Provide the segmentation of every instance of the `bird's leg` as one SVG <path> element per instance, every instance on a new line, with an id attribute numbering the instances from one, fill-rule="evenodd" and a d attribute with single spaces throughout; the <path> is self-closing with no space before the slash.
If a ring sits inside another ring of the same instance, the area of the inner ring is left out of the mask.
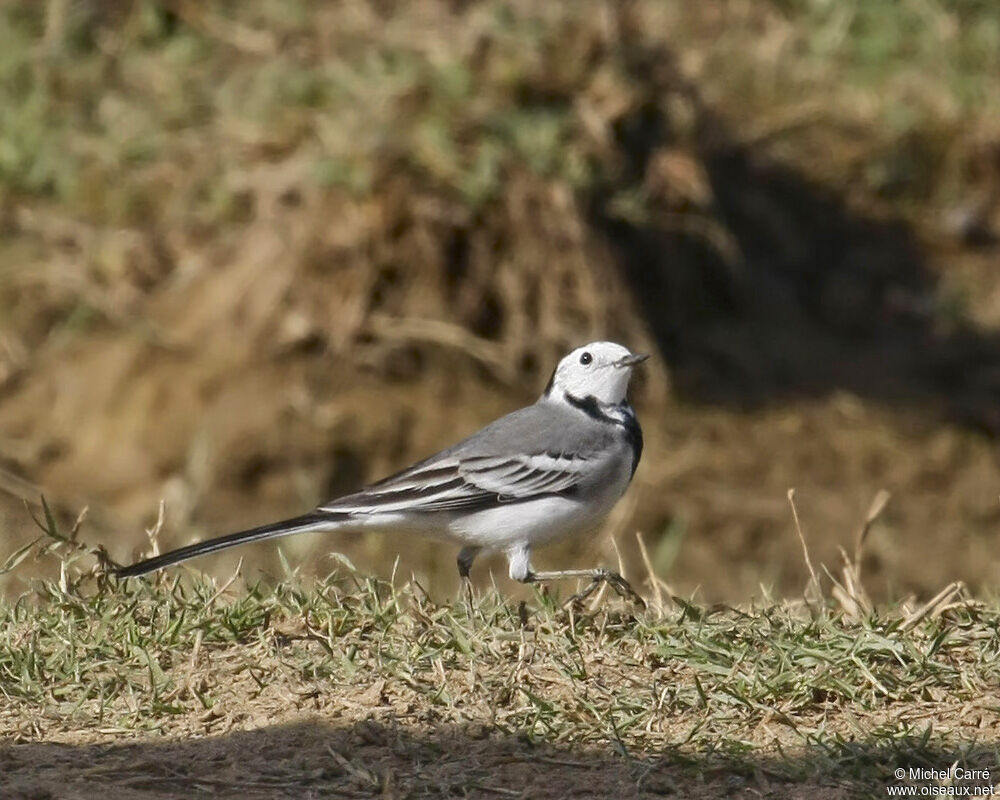
<path id="1" fill-rule="evenodd" d="M 457 566 L 460 577 L 464 579 L 469 579 L 471 567 L 474 560 L 482 548 L 471 546 L 465 546 L 460 551 L 457 557 Z"/>
<path id="2" fill-rule="evenodd" d="M 471 567 L 474 560 L 480 551 L 480 548 L 472 546 L 465 546 L 460 551 L 457 557 L 457 565 L 460 578 L 465 588 L 470 616 L 473 609 L 473 589 L 470 574 Z"/>
<path id="3" fill-rule="evenodd" d="M 514 580 L 527 583 L 537 583 L 557 580 L 579 578 L 591 578 L 591 584 L 570 600 L 582 600 L 592 594 L 601 583 L 607 583 L 622 597 L 629 599 L 644 608 L 646 604 L 626 580 L 618 573 L 602 568 L 535 572 L 530 565 L 530 549 L 526 546 L 518 546 L 507 551 L 510 577 Z"/>
<path id="4" fill-rule="evenodd" d="M 629 583 L 619 573 L 603 568 L 593 569 L 578 569 L 538 572 L 531 572 L 527 580 L 534 582 L 542 582 L 556 580 L 579 578 L 590 578 L 591 582 L 587 587 L 577 594 L 570 598 L 570 602 L 583 600 L 590 596 L 603 582 L 611 586 L 619 596 L 631 600 L 644 609 L 646 604 Z"/>

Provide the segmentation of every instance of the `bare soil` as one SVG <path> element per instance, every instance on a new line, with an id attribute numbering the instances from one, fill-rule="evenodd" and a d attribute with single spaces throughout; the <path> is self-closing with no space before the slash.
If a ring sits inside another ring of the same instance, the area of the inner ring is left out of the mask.
<path id="1" fill-rule="evenodd" d="M 1000 516 L 995 438 L 1000 429 L 1000 286 L 988 213 L 999 175 L 990 127 L 965 131 L 959 118 L 887 143 L 885 129 L 847 105 L 819 122 L 797 107 L 767 110 L 761 97 L 739 95 L 729 36 L 746 35 L 743 70 L 772 75 L 770 42 L 809 35 L 763 4 L 749 4 L 731 26 L 711 9 L 666 12 L 656 4 L 634 4 L 617 19 L 552 12 L 537 60 L 516 49 L 505 57 L 526 60 L 519 90 L 497 85 L 490 103 L 541 115 L 580 108 L 560 149 L 587 159 L 592 171 L 585 186 L 508 163 L 495 196 L 476 205 L 409 161 L 365 160 L 372 182 L 362 194 L 316 183 L 314 154 L 294 131 L 270 125 L 275 151 L 167 138 L 159 162 L 121 179 L 158 213 L 109 221 L 44 200 L 12 198 L 3 211 L 6 241 L 0 332 L 0 547 L 12 551 L 36 534 L 21 504 L 43 490 L 68 522 L 90 507 L 83 535 L 125 561 L 143 548 L 160 499 L 168 504 L 163 548 L 297 513 L 420 458 L 537 396 L 562 352 L 593 337 L 617 339 L 656 355 L 633 389 L 647 441 L 633 490 L 601 538 L 540 556 L 547 565 L 615 564 L 614 536 L 629 572 L 642 575 L 634 535 L 643 532 L 658 571 L 680 593 L 739 602 L 764 590 L 795 595 L 806 578 L 785 495 L 794 486 L 815 559 L 836 568 L 878 490 L 894 495 L 867 548 L 866 584 L 878 597 L 927 596 L 955 578 L 988 593 L 1000 579 L 994 536 Z M 448 591 L 455 581 L 452 549 L 395 539 L 309 539 L 286 542 L 292 563 L 324 573 L 331 548 L 386 578 L 395 563 Z M 958 236 L 947 226 L 944 196 L 905 194 L 896 203 L 865 187 L 859 166 L 894 148 L 917 163 L 926 179 L 984 199 L 981 236 Z M 484 40 L 504 55 L 513 41 L 480 31 L 482 18 L 428 3 L 438 27 L 408 58 L 444 49 L 485 84 L 496 79 Z M 214 178 L 217 148 L 241 156 L 226 184 L 236 211 L 210 223 L 184 214 L 182 189 Z M 325 11 L 293 33 L 321 51 L 342 35 L 345 50 L 384 34 L 405 53 L 411 39 L 388 32 L 368 10 L 347 30 Z M 217 48 L 221 22 L 187 9 L 174 22 L 208 37 L 216 67 L 257 74 L 269 57 Z M 431 101 L 415 90 L 383 124 L 400 130 Z M 243 552 L 250 575 L 279 569 L 272 545 Z M 447 124 L 481 133 L 472 103 L 451 109 Z M 222 142 L 245 122 L 220 113 L 205 124 Z M 111 13 L 86 23 L 113 32 L 123 21 Z M 128 84 L 116 91 L 148 112 L 142 93 Z M 124 69 L 141 87 L 154 73 Z M 321 111 L 307 111 L 303 124 L 323 124 Z M 239 556 L 226 556 L 213 569 L 229 571 Z M 319 68 L 305 50 L 301 69 Z"/>
<path id="2" fill-rule="evenodd" d="M 595 798 L 843 798 L 884 796 L 895 769 L 912 765 L 944 769 L 954 763 L 996 771 L 995 741 L 1000 729 L 1000 694 L 980 691 L 974 699 L 950 697 L 945 683 L 925 689 L 926 700 L 889 701 L 875 709 L 819 696 L 811 711 L 786 712 L 733 704 L 724 687 L 717 694 L 702 671 L 708 704 L 653 713 L 645 729 L 615 735 L 613 717 L 600 700 L 631 686 L 636 694 L 693 690 L 697 675 L 683 657 L 663 662 L 602 639 L 605 620 L 578 642 L 584 674 L 567 674 L 558 645 L 565 632 L 523 633 L 509 643 L 510 659 L 475 658 L 422 670 L 418 663 L 375 669 L 382 646 L 360 629 L 347 635 L 363 643 L 355 656 L 364 667 L 348 678 L 318 679 L 308 674 L 323 648 L 294 633 L 305 630 L 300 622 L 283 622 L 256 644 L 183 646 L 169 671 L 175 685 L 156 714 L 143 710 L 150 701 L 149 688 L 108 708 L 107 716 L 84 718 L 96 704 L 47 703 L 30 710 L 22 703 L 0 711 L 0 790 L 11 800 L 89 800 L 93 798 L 184 798 L 193 796 L 273 798 L 335 797 L 436 798 L 454 797 Z M 591 725 L 564 725 L 561 714 L 586 710 L 593 701 Z M 530 713 L 533 704 L 558 709 L 548 724 Z M 606 741 L 593 741 L 594 728 L 609 730 Z M 211 709 L 200 708 L 195 696 L 212 697 Z M 403 624 L 422 627 L 419 615 Z"/>

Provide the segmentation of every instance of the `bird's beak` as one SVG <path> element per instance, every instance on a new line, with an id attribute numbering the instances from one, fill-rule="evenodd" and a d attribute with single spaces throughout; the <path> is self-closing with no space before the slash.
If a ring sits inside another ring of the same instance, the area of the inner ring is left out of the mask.
<path id="1" fill-rule="evenodd" d="M 615 362 L 615 366 L 620 368 L 633 367 L 643 362 L 649 358 L 649 354 L 629 354 Z"/>

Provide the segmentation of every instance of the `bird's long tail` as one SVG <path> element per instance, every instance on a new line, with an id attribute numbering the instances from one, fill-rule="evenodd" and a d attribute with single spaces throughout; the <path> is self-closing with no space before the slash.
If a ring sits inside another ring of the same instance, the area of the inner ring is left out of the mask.
<path id="1" fill-rule="evenodd" d="M 333 528 L 336 524 L 337 515 L 323 512 L 311 512 L 311 513 L 196 543 L 114 570 L 116 577 L 124 578 L 142 575 L 183 561 L 238 545 L 310 531 Z"/>

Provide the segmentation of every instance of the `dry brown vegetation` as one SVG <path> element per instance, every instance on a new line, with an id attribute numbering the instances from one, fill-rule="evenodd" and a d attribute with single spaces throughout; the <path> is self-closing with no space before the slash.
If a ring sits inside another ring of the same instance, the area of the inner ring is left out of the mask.
<path id="1" fill-rule="evenodd" d="M 292 513 L 419 457 L 536 395 L 562 350 L 592 336 L 620 339 L 661 357 L 635 391 L 648 442 L 630 504 L 613 523 L 630 570 L 639 567 L 631 532 L 645 530 L 658 568 L 684 591 L 737 600 L 768 586 L 785 593 L 804 581 L 783 494 L 795 485 L 819 559 L 833 563 L 878 489 L 895 495 L 872 542 L 869 574 L 878 594 L 931 593 L 953 577 L 985 590 L 999 577 L 991 543 L 1000 512 L 995 460 L 998 286 L 989 264 L 996 195 L 995 54 L 988 45 L 997 15 L 977 6 L 854 4 L 843 19 L 813 3 L 605 4 L 472 4 L 459 10 L 434 2 L 396 8 L 252 4 L 71 3 L 55 0 L 31 10 L 8 6 L 5 98 L 11 134 L 2 167 L 4 240 L 0 248 L 0 447 L 7 490 L 33 500 L 42 486 L 70 518 L 88 504 L 90 534 L 122 557 L 140 544 L 160 498 L 167 499 L 166 545 Z M 378 539 L 337 542 L 365 568 L 386 573 L 402 543 Z M 406 559 L 402 569 L 451 582 L 451 552 L 429 545 Z M 31 534 L 17 499 L 5 503 L 5 530 L 14 547 Z M 586 552 L 554 554 L 553 561 L 615 559 L 606 538 Z M 252 563 L 276 567 L 273 547 L 251 552 Z M 295 561 L 323 543 L 290 543 Z"/>
<path id="2" fill-rule="evenodd" d="M 0 555 L 17 551 L 38 534 L 26 510 L 45 490 L 61 522 L 90 509 L 76 536 L 124 561 L 150 544 L 143 532 L 166 500 L 160 548 L 294 513 L 417 459 L 537 395 L 561 352 L 589 337 L 613 338 L 656 355 L 634 389 L 647 446 L 634 485 L 599 539 L 539 554 L 539 566 L 618 562 L 654 602 L 644 614 L 609 599 L 573 612 L 478 568 L 479 606 L 452 603 L 454 549 L 395 538 L 300 538 L 207 562 L 226 581 L 243 555 L 242 580 L 220 585 L 198 576 L 113 587 L 61 560 L 25 558 L 1 577 L 0 782 L 5 797 L 336 796 L 849 797 L 882 792 L 897 764 L 997 766 L 997 580 L 1000 280 L 995 268 L 1000 211 L 1000 11 L 980 0 L 786 0 L 344 3 L 49 0 L 0 6 Z M 359 570 L 328 574 L 328 551 L 347 553 Z"/>

